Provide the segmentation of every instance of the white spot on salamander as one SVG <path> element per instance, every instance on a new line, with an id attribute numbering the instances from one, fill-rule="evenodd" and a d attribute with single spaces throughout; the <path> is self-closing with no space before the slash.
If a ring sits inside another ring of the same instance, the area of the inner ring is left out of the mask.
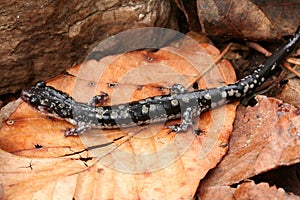
<path id="1" fill-rule="evenodd" d="M 247 92 L 249 88 L 249 86 L 250 85 L 246 84 L 243 91 L 244 93 L 248 93 Z"/>
<path id="2" fill-rule="evenodd" d="M 229 96 L 233 96 L 234 94 L 234 90 L 232 88 L 231 90 L 227 92 Z"/>
<path id="3" fill-rule="evenodd" d="M 222 98 L 226 98 L 227 96 L 226 90 L 225 92 L 224 90 L 221 94 Z"/>
<path id="4" fill-rule="evenodd" d="M 129 116 L 128 112 L 125 110 L 124 110 L 120 112 L 121 117 L 125 119 Z"/>
<path id="5" fill-rule="evenodd" d="M 185 95 L 182 99 L 183 102 L 188 103 L 189 103 L 189 99 L 187 95 Z"/>
<path id="6" fill-rule="evenodd" d="M 96 116 L 98 119 L 102 119 L 103 117 L 103 112 L 98 112 L 97 111 Z"/>
<path id="7" fill-rule="evenodd" d="M 149 110 L 149 108 L 145 105 L 143 105 L 142 108 L 142 112 L 143 114 L 147 114 Z"/>
<path id="8" fill-rule="evenodd" d="M 178 100 L 174 99 L 172 101 L 171 99 L 171 104 L 173 107 L 178 106 L 179 103 Z M 185 102 L 184 99 L 183 101 Z"/>
<path id="9" fill-rule="evenodd" d="M 213 102 L 211 104 L 211 108 L 213 108 L 217 107 L 217 103 Z"/>
<path id="10" fill-rule="evenodd" d="M 155 111 L 156 110 L 156 106 L 154 104 L 150 104 L 150 111 Z"/>
<path id="11" fill-rule="evenodd" d="M 144 100 L 140 100 L 139 103 L 141 104 L 145 104 L 147 102 Z"/>
<path id="12" fill-rule="evenodd" d="M 67 115 L 67 112 L 65 110 L 61 110 L 62 115 L 65 116 Z"/>
<path id="13" fill-rule="evenodd" d="M 65 107 L 65 104 L 64 103 L 60 103 L 59 102 L 58 107 L 63 108 Z"/>
<path id="14" fill-rule="evenodd" d="M 204 98 L 208 100 L 211 100 L 211 95 L 208 93 L 204 95 Z"/>
<path id="15" fill-rule="evenodd" d="M 112 119 L 116 119 L 118 116 L 117 112 L 113 111 L 112 111 L 110 115 L 110 116 Z"/>
<path id="16" fill-rule="evenodd" d="M 271 70 L 274 70 L 277 65 L 276 61 L 272 66 Z"/>

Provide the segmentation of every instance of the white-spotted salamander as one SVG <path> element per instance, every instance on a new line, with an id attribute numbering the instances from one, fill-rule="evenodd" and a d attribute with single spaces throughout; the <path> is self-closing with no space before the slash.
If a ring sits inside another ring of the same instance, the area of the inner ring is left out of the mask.
<path id="1" fill-rule="evenodd" d="M 78 135 L 86 131 L 87 129 L 95 127 L 107 129 L 140 125 L 174 119 L 181 118 L 181 124 L 169 126 L 170 131 L 177 132 L 185 131 L 192 123 L 192 118 L 199 115 L 204 112 L 236 100 L 251 93 L 264 82 L 266 78 L 272 74 L 274 70 L 293 49 L 300 39 L 300 25 L 296 32 L 287 42 L 284 46 L 274 53 L 261 65 L 251 74 L 233 84 L 204 90 L 197 90 L 189 93 L 182 85 L 178 84 L 173 85 L 169 95 L 156 96 L 124 104 L 108 106 L 100 106 L 96 107 L 95 105 L 104 101 L 109 97 L 105 93 L 95 96 L 88 104 L 77 102 L 67 94 L 50 86 L 46 86 L 45 82 L 38 82 L 36 85 L 22 91 L 21 98 L 27 103 L 36 109 L 45 114 L 63 119 L 77 126 L 74 128 L 65 130 L 65 136 Z"/>

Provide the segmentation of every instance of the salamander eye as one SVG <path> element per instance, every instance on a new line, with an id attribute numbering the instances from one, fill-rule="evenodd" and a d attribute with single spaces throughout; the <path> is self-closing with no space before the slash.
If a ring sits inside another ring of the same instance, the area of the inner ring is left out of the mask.
<path id="1" fill-rule="evenodd" d="M 46 83 L 43 81 L 39 81 L 36 85 L 37 88 L 42 88 L 46 87 Z"/>

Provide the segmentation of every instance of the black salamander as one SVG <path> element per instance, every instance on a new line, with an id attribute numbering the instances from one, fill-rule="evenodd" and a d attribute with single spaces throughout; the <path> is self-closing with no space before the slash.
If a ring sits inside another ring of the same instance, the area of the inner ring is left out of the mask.
<path id="1" fill-rule="evenodd" d="M 66 120 L 75 125 L 77 127 L 65 130 L 65 136 L 76 135 L 84 133 L 87 129 L 96 127 L 99 128 L 108 129 L 133 126 L 146 124 L 181 118 L 181 124 L 169 126 L 171 132 L 177 132 L 186 131 L 192 124 L 192 118 L 198 116 L 202 113 L 238 99 L 250 94 L 259 86 L 264 82 L 266 78 L 272 74 L 274 70 L 293 49 L 300 39 L 300 25 L 295 34 L 289 39 L 285 45 L 273 54 L 251 74 L 233 84 L 204 90 L 197 90 L 189 93 L 182 85 L 178 84 L 173 85 L 169 95 L 156 96 L 124 104 L 108 106 L 95 106 L 96 104 L 103 103 L 108 97 L 106 93 L 95 96 L 90 102 L 86 104 L 76 101 L 65 93 L 50 86 L 46 86 L 45 82 L 38 82 L 36 85 L 22 91 L 21 98 L 27 103 L 39 111 L 48 115 Z"/>

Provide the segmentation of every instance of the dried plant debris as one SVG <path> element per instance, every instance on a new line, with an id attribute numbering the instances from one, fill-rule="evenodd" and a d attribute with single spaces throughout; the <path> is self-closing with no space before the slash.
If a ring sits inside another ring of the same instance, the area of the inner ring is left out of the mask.
<path id="1" fill-rule="evenodd" d="M 258 104 L 253 107 L 246 107 L 240 106 L 238 110 L 233 132 L 231 138 L 229 146 L 229 151 L 220 164 L 208 174 L 200 186 L 199 191 L 199 196 L 204 199 L 209 199 L 217 187 L 223 192 L 225 196 L 235 197 L 237 191 L 241 191 L 241 187 L 249 178 L 258 182 L 260 174 L 270 171 L 283 166 L 296 165 L 300 160 L 299 154 L 300 150 L 300 111 L 294 107 L 279 100 L 262 96 L 257 96 Z M 283 197 L 296 198 L 295 195 L 281 194 L 283 189 L 278 189 L 274 197 L 283 198 Z M 261 187 L 263 184 L 265 188 L 270 186 L 261 183 L 257 185 L 253 182 L 247 183 L 248 187 Z M 269 194 L 258 190 L 252 194 L 257 195 L 267 198 Z M 294 181 L 294 186 L 299 187 L 299 176 L 295 171 L 294 176 L 294 180 L 298 180 L 298 184 Z M 291 191 L 298 195 L 294 188 L 290 190 L 286 188 L 287 191 Z M 284 187 L 284 184 L 275 184 L 279 187 Z M 247 195 L 248 192 L 244 194 L 240 193 L 240 195 Z M 240 187 L 233 188 L 238 185 Z M 273 186 L 271 190 L 275 190 Z"/>

